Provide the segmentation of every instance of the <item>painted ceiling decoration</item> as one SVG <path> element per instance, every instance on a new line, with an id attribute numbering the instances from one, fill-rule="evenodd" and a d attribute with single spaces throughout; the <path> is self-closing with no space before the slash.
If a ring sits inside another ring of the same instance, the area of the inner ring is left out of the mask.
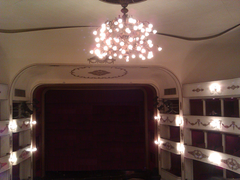
<path id="1" fill-rule="evenodd" d="M 85 66 L 81 67 L 75 68 L 70 72 L 72 76 L 80 78 L 89 79 L 110 79 L 119 78 L 124 76 L 127 75 L 128 71 L 126 69 L 119 67 L 105 67 L 103 71 L 103 69 L 99 69 L 99 67 L 90 67 Z"/>

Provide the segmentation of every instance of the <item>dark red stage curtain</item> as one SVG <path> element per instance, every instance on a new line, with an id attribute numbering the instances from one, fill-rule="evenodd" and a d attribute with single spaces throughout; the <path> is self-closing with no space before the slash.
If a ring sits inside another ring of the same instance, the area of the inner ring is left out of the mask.
<path id="1" fill-rule="evenodd" d="M 107 170 L 142 169 L 146 167 L 145 150 L 145 133 L 144 110 L 144 92 L 140 89 L 131 89 L 127 90 L 50 90 L 46 92 L 45 97 L 45 171 L 84 171 Z"/>

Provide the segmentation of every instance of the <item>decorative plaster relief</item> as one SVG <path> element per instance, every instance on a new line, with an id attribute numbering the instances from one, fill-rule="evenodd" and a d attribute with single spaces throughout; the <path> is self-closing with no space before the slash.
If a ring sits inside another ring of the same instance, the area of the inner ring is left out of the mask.
<path id="1" fill-rule="evenodd" d="M 160 120 L 160 122 L 164 122 L 162 123 L 168 122 L 172 123 L 175 122 L 175 118 L 174 120 L 170 120 L 168 117 L 164 120 L 161 115 Z"/>
<path id="2" fill-rule="evenodd" d="M 209 158 L 208 157 L 208 156 L 204 154 L 199 150 L 196 150 L 192 151 L 187 152 L 192 155 L 197 159 Z"/>
<path id="3" fill-rule="evenodd" d="M 8 124 L 6 124 L 5 128 L 1 130 L 0 129 L 0 133 L 2 133 L 6 130 L 8 129 Z"/>
<path id="4" fill-rule="evenodd" d="M 172 143 L 167 142 L 166 143 L 162 143 L 163 146 L 168 150 L 174 149 L 174 147 L 170 144 Z"/>
<path id="5" fill-rule="evenodd" d="M 222 159 L 221 162 L 226 163 L 224 164 L 228 164 L 227 165 L 230 169 L 235 170 L 240 169 L 240 165 L 236 160 L 232 158 L 227 158 L 229 159 Z"/>
<path id="6" fill-rule="evenodd" d="M 7 163 L 1 163 L 0 161 L 0 171 L 5 165 L 6 167 Z"/>
<path id="7" fill-rule="evenodd" d="M 233 85 L 232 86 L 228 86 L 227 89 L 231 89 L 234 90 L 239 88 L 238 84 L 237 86 Z"/>
<path id="8" fill-rule="evenodd" d="M 70 72 L 71 74 L 72 75 L 79 78 L 90 79 L 110 79 L 119 78 L 124 76 L 128 73 L 126 69 L 119 67 L 103 67 L 103 69 L 98 69 L 95 67 L 89 67 L 85 66 L 83 67 L 79 67 L 74 69 Z"/>
<path id="9" fill-rule="evenodd" d="M 202 89 L 198 88 L 196 89 L 191 90 L 194 92 L 198 92 L 197 93 L 205 90 L 201 88 Z"/>

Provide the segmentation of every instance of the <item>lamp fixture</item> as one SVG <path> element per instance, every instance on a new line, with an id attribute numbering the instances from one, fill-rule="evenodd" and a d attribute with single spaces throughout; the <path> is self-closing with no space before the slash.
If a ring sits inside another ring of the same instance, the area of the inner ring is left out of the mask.
<path id="1" fill-rule="evenodd" d="M 122 17 L 118 17 L 111 21 L 107 21 L 100 26 L 97 30 L 93 31 L 93 33 L 95 36 L 96 45 L 89 53 L 94 54 L 99 58 L 105 60 L 115 60 L 115 58 L 124 59 L 128 62 L 130 59 L 139 58 L 143 60 L 147 59 L 151 59 L 153 56 L 153 51 L 154 47 L 152 40 L 148 39 L 150 33 L 156 34 L 158 32 L 155 30 L 153 30 L 153 25 L 147 21 L 143 21 L 137 20 L 127 14 L 128 9 L 126 8 L 129 4 L 125 1 L 120 2 L 123 7 L 121 11 L 123 13 Z M 158 51 L 160 51 L 163 49 L 161 47 L 157 47 Z"/>

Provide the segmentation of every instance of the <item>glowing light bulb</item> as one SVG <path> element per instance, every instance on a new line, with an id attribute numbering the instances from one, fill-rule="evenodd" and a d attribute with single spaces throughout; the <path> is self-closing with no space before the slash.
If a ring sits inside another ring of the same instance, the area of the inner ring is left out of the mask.
<path id="1" fill-rule="evenodd" d="M 152 44 L 152 40 L 148 40 L 147 42 L 148 44 Z"/>
<path id="2" fill-rule="evenodd" d="M 137 46 L 137 51 L 140 51 L 141 49 L 141 47 L 139 46 Z"/>
<path id="3" fill-rule="evenodd" d="M 109 59 L 112 59 L 112 56 L 109 56 Z"/>
<path id="4" fill-rule="evenodd" d="M 151 28 L 154 26 L 151 24 L 149 24 L 148 27 Z"/>
<path id="5" fill-rule="evenodd" d="M 119 32 L 119 29 L 118 28 L 114 29 L 118 32 Z"/>
<path id="6" fill-rule="evenodd" d="M 147 32 L 146 31 L 145 36 L 149 36 L 149 33 Z"/>
<path id="7" fill-rule="evenodd" d="M 114 25 L 118 25 L 118 21 L 116 21 L 115 20 Z"/>
<path id="8" fill-rule="evenodd" d="M 116 57 L 117 57 L 117 53 L 114 53 L 113 56 Z"/>
<path id="9" fill-rule="evenodd" d="M 100 54 L 100 50 L 98 49 L 97 50 L 96 48 L 95 53 L 98 57 Z"/>
<path id="10" fill-rule="evenodd" d="M 106 46 L 105 45 L 103 49 L 106 51 L 108 50 L 108 47 Z"/>
<path id="11" fill-rule="evenodd" d="M 132 54 L 132 58 L 134 59 L 136 57 L 135 54 Z"/>
<path id="12" fill-rule="evenodd" d="M 119 59 L 122 59 L 123 56 L 121 55 L 119 55 Z"/>
<path id="13" fill-rule="evenodd" d="M 153 34 L 156 34 L 157 32 L 157 30 L 153 30 Z"/>
<path id="14" fill-rule="evenodd" d="M 161 51 L 163 49 L 160 47 L 158 47 L 158 51 Z"/>
<path id="15" fill-rule="evenodd" d="M 146 50 L 144 49 L 141 50 L 142 53 L 146 53 Z"/>
<path id="16" fill-rule="evenodd" d="M 118 19 L 118 22 L 121 23 L 122 23 L 122 19 Z"/>
<path id="17" fill-rule="evenodd" d="M 146 37 L 143 35 L 142 34 L 141 39 L 144 39 Z"/>
<path id="18" fill-rule="evenodd" d="M 152 48 L 153 46 L 153 44 L 149 44 L 149 47 Z"/>
<path id="19" fill-rule="evenodd" d="M 131 36 L 129 39 L 129 42 L 133 42 L 133 38 Z"/>
<path id="20" fill-rule="evenodd" d="M 117 46 L 113 46 L 113 50 L 116 51 L 117 50 Z"/>
<path id="21" fill-rule="evenodd" d="M 122 42 L 124 41 L 120 42 L 120 46 L 124 46 L 124 42 Z"/>
<path id="22" fill-rule="evenodd" d="M 97 35 L 97 31 L 96 30 L 92 32 L 94 33 L 92 34 Z"/>
<path id="23" fill-rule="evenodd" d="M 125 54 L 126 52 L 127 51 L 123 49 L 122 52 L 122 54 Z"/>
<path id="24" fill-rule="evenodd" d="M 145 60 L 146 59 L 143 55 L 142 58 L 142 60 Z"/>
<path id="25" fill-rule="evenodd" d="M 143 28 L 141 28 L 141 32 L 144 33 L 145 31 L 145 29 Z"/>
<path id="26" fill-rule="evenodd" d="M 109 29 L 109 33 L 112 33 L 113 32 L 112 29 Z"/>
<path id="27" fill-rule="evenodd" d="M 100 43 L 99 43 L 95 45 L 97 46 L 96 47 L 100 48 L 98 47 L 100 47 Z"/>
<path id="28" fill-rule="evenodd" d="M 90 50 L 90 54 L 93 54 L 93 50 Z"/>
<path id="29" fill-rule="evenodd" d="M 99 37 L 95 38 L 96 43 L 97 42 L 101 41 L 100 40 Z"/>
<path id="30" fill-rule="evenodd" d="M 119 24 L 118 28 L 119 26 L 119 28 L 123 28 L 123 24 Z"/>
<path id="31" fill-rule="evenodd" d="M 133 48 L 134 47 L 130 44 L 128 47 L 128 49 L 132 50 Z"/>
<path id="32" fill-rule="evenodd" d="M 135 31 L 138 30 L 138 26 L 134 26 L 133 28 Z"/>
<path id="33" fill-rule="evenodd" d="M 143 44 L 143 41 L 141 39 L 140 44 Z"/>

